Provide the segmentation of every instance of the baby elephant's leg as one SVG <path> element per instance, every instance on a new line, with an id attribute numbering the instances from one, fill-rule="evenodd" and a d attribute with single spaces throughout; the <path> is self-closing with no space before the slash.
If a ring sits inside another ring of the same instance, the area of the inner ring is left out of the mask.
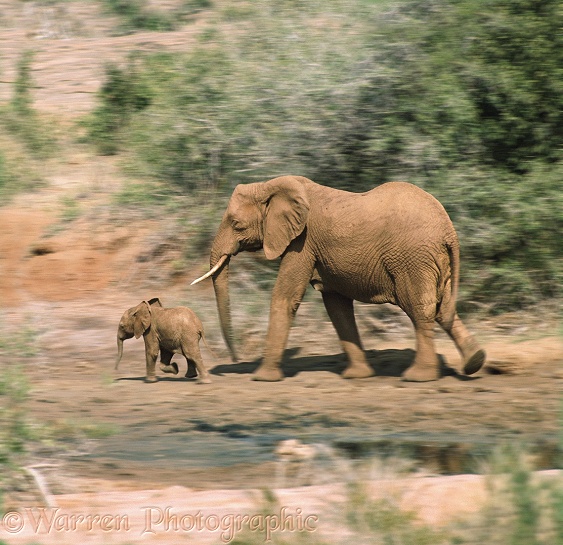
<path id="1" fill-rule="evenodd" d="M 190 379 L 197 378 L 198 376 L 197 368 L 195 362 L 188 357 L 187 359 L 186 357 L 187 363 L 187 371 L 185 377 Z"/>
<path id="2" fill-rule="evenodd" d="M 164 373 L 168 373 L 176 375 L 179 371 L 178 366 L 175 362 L 170 363 L 173 356 L 173 352 L 161 348 L 161 361 L 159 367 Z"/>
<path id="3" fill-rule="evenodd" d="M 203 361 L 199 347 L 199 338 L 194 338 L 189 341 L 186 346 L 182 346 L 183 354 L 188 362 L 188 371 L 186 376 L 193 379 L 193 375 L 190 374 L 192 370 L 197 370 L 198 382 L 203 383 L 210 383 L 211 381 L 209 374 L 203 363 Z"/>

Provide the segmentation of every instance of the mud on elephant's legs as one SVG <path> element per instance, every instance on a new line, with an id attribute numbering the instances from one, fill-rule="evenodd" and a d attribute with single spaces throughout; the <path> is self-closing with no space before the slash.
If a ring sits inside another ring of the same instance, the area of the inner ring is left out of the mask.
<path id="1" fill-rule="evenodd" d="M 325 307 L 339 337 L 342 347 L 348 358 L 349 364 L 342 374 L 343 378 L 366 378 L 374 375 L 374 371 L 368 364 L 361 342 L 354 315 L 353 300 L 339 294 L 323 292 L 322 295 Z"/>

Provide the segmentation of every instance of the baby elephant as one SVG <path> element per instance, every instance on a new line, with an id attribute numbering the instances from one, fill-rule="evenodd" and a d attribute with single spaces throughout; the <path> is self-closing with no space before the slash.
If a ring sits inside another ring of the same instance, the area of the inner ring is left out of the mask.
<path id="1" fill-rule="evenodd" d="M 125 311 L 120 321 L 117 334 L 118 354 L 115 366 L 116 370 L 123 355 L 123 341 L 133 337 L 138 338 L 143 335 L 145 343 L 146 363 L 146 382 L 156 382 L 155 365 L 160 350 L 161 356 L 160 369 L 167 373 L 178 374 L 178 369 L 177 363 L 170 363 L 174 353 L 182 354 L 188 362 L 186 377 L 191 378 L 198 376 L 198 382 L 205 383 L 210 383 L 209 374 L 204 366 L 199 347 L 199 341 L 202 337 L 206 345 L 202 323 L 193 311 L 186 307 L 164 308 L 157 297 L 148 301 L 143 301 L 138 305 Z"/>

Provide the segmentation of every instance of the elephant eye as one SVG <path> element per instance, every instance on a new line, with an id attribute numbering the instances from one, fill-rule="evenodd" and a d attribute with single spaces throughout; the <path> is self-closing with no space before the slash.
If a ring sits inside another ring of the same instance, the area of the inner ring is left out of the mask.
<path id="1" fill-rule="evenodd" d="M 241 231 L 245 230 L 246 226 L 241 222 L 238 220 L 233 220 L 232 225 L 233 225 L 233 229 L 237 231 Z"/>

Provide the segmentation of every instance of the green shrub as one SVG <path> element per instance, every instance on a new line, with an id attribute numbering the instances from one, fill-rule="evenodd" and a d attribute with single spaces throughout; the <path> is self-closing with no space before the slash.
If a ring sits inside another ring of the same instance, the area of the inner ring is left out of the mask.
<path id="1" fill-rule="evenodd" d="M 7 185 L 9 176 L 8 169 L 4 155 L 0 149 L 0 195 L 2 195 Z"/>
<path id="2" fill-rule="evenodd" d="M 95 144 L 100 154 L 105 155 L 112 155 L 118 152 L 123 129 L 127 127 L 133 113 L 147 107 L 151 100 L 150 92 L 139 75 L 136 59 L 132 58 L 124 68 L 111 64 L 106 67 L 106 79 L 98 94 L 100 104 L 84 122 L 88 133 L 88 139 Z"/>
<path id="3" fill-rule="evenodd" d="M 33 82 L 31 75 L 31 66 L 34 55 L 33 51 L 27 50 L 20 55 L 17 66 L 17 75 L 14 85 L 13 95 L 9 104 L 0 108 L 1 124 L 5 130 L 15 135 L 22 141 L 34 157 L 45 158 L 52 154 L 55 149 L 55 138 L 52 130 L 38 115 L 33 106 L 33 99 L 31 93 Z"/>
<path id="4" fill-rule="evenodd" d="M 128 165 L 135 174 L 187 193 L 211 189 L 230 193 L 235 183 L 266 179 L 286 173 L 305 175 L 320 183 L 359 192 L 396 178 L 411 181 L 435 194 L 451 215 L 462 242 L 462 301 L 466 309 L 485 304 L 495 312 L 526 307 L 542 299 L 560 296 L 563 217 L 560 184 L 562 170 L 563 82 L 563 39 L 558 28 L 562 8 L 557 0 L 507 2 L 503 0 L 418 1 L 406 0 L 398 4 L 360 0 L 325 2 L 276 2 L 261 0 L 237 7 L 227 6 L 217 13 L 221 18 L 190 52 L 147 55 L 117 73 L 109 72 L 99 108 L 93 113 L 91 136 L 108 152 L 127 151 Z"/>
<path id="5" fill-rule="evenodd" d="M 134 152 L 136 161 L 145 173 L 188 192 L 195 190 L 219 186 L 227 173 L 238 167 L 237 156 L 238 142 L 244 121 L 236 118 L 242 113 L 232 105 L 227 84 L 232 75 L 231 63 L 223 51 L 218 48 L 195 48 L 190 54 L 180 57 L 162 53 L 145 60 L 145 69 L 155 76 L 153 82 L 160 90 L 151 107 L 135 118 L 131 125 L 130 145 Z"/>
<path id="6" fill-rule="evenodd" d="M 393 545 L 437 545 L 451 543 L 449 535 L 444 531 L 436 530 L 418 521 L 415 513 L 401 510 L 397 504 L 391 499 L 372 499 L 362 483 L 354 483 L 349 488 L 349 494 L 345 512 L 348 525 L 356 534 L 357 540 L 366 543 Z"/>
<path id="7" fill-rule="evenodd" d="M 18 367 L 19 361 L 13 361 L 16 357 L 33 355 L 35 351 L 34 343 L 35 333 L 31 328 L 24 328 L 16 333 L 7 333 L 0 336 L 0 497 L 0 513 L 2 508 L 1 498 L 9 484 L 10 478 L 20 465 L 26 452 L 26 444 L 31 435 L 26 408 L 26 404 L 29 388 L 26 378 Z"/>
<path id="8" fill-rule="evenodd" d="M 563 536 L 562 512 L 563 488 L 560 476 L 538 478 L 526 462 L 526 450 L 514 447 L 500 447 L 490 459 L 485 478 L 488 482 L 488 499 L 476 515 L 461 519 L 451 513 L 451 522 L 433 528 L 419 519 L 414 512 L 406 511 L 400 508 L 400 495 L 378 498 L 373 498 L 366 484 L 358 481 L 349 484 L 346 499 L 332 505 L 332 530 L 330 534 L 322 531 L 327 526 L 319 523 L 326 520 L 326 511 L 318 523 L 321 534 L 295 532 L 290 535 L 273 532 L 270 537 L 272 543 L 282 545 L 305 543 L 329 544 L 398 545 L 502 545 L 559 545 Z M 250 545 L 263 542 L 266 536 L 264 532 L 243 531 L 232 541 L 238 545 Z M 265 491 L 261 511 L 265 514 L 278 513 L 280 505 L 274 493 Z"/>
<path id="9" fill-rule="evenodd" d="M 211 0 L 185 0 L 178 9 L 154 9 L 149 7 L 147 0 L 103 0 L 103 4 L 107 11 L 120 17 L 122 21 L 118 30 L 118 34 L 126 34 L 134 32 L 138 30 L 159 31 L 171 31 L 176 29 L 180 23 L 187 21 L 189 17 L 203 10 L 208 9 L 212 6 Z"/>
<path id="10" fill-rule="evenodd" d="M 19 192 L 32 190 L 38 187 L 42 183 L 41 178 L 36 165 L 36 158 L 30 155 L 27 150 L 23 150 L 11 139 L 9 135 L 4 135 L 0 127 L 0 142 L 9 140 L 6 151 L 0 150 L 0 207 L 9 202 L 12 197 Z"/>
<path id="11" fill-rule="evenodd" d="M 561 515 L 561 508 L 563 497 L 563 482 L 560 475 L 554 475 L 540 480 L 532 471 L 526 450 L 512 445 L 498 448 L 490 459 L 487 473 L 489 498 L 476 520 L 468 522 L 463 530 L 458 534 L 459 538 L 455 543 L 471 545 L 485 543 L 492 545 L 546 545 L 559 544 L 563 535 L 563 523 Z"/>
<path id="12" fill-rule="evenodd" d="M 293 171 L 312 175 L 315 162 L 330 163 L 335 134 L 348 101 L 347 95 L 336 91 L 343 77 L 352 85 L 354 73 L 350 74 L 348 67 L 360 57 L 361 45 L 355 27 L 344 25 L 344 38 L 336 40 L 329 28 L 310 33 L 308 17 L 326 17 L 331 25 L 339 26 L 340 12 L 346 2 L 338 2 L 324 13 L 322 5 L 316 2 L 294 8 L 289 3 L 276 9 L 275 18 L 270 1 L 261 1 L 252 5 L 254 23 L 251 34 L 245 22 L 236 30 L 223 32 L 221 25 L 212 28 L 204 34 L 213 40 L 203 41 L 188 54 L 158 54 L 145 56 L 141 62 L 142 69 L 139 74 L 154 92 L 150 106 L 131 118 L 126 148 L 134 153 L 136 173 L 158 178 L 187 191 L 203 187 L 223 188 L 228 191 L 239 181 L 246 181 Z"/>
<path id="13" fill-rule="evenodd" d="M 103 0 L 104 5 L 108 11 L 121 17 L 122 23 L 119 29 L 119 34 L 125 34 L 133 32 L 137 30 L 167 31 L 175 29 L 175 21 L 172 15 L 163 11 L 156 10 L 148 8 L 146 0 Z"/>
<path id="14" fill-rule="evenodd" d="M 428 3 L 404 2 L 388 21 L 383 20 L 368 67 L 369 76 L 357 102 L 356 127 L 344 137 L 341 149 L 347 149 L 346 168 L 358 175 L 347 184 L 351 188 L 368 188 L 374 183 L 397 179 L 411 180 L 432 192 L 446 206 L 461 236 L 463 265 L 462 295 L 466 301 L 492 303 L 495 312 L 524 307 L 541 299 L 560 295 L 563 246 L 557 234 L 563 228 L 562 199 L 560 190 L 563 110 L 561 67 L 563 63 L 563 38 L 557 28 L 561 13 L 560 3 L 550 0 L 538 4 L 530 0 L 511 3 L 501 0 L 489 2 L 485 11 L 481 0 L 467 0 L 455 3 L 438 0 Z M 331 180 L 330 171 L 324 177 L 333 185 L 342 185 L 340 173 L 333 171 L 339 178 Z"/>
<path id="15" fill-rule="evenodd" d="M 185 0 L 180 8 L 180 13 L 184 15 L 191 15 L 199 12 L 205 10 L 211 9 L 213 6 L 213 2 L 210 0 Z"/>

